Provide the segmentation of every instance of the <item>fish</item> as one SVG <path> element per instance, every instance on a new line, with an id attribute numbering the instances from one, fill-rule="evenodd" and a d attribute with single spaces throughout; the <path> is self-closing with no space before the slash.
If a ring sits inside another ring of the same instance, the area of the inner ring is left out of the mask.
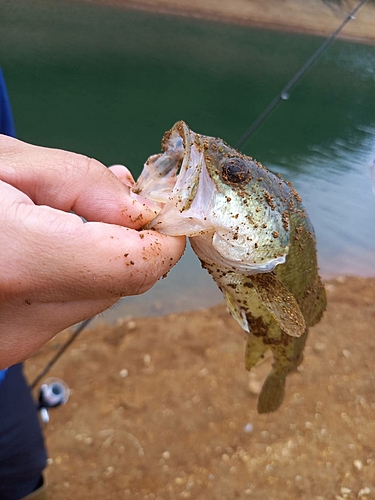
<path id="1" fill-rule="evenodd" d="M 149 156 L 133 190 L 158 204 L 160 210 L 148 227 L 169 236 L 188 235 L 193 250 L 206 270 L 210 273 L 224 296 L 229 312 L 246 333 L 245 364 L 247 370 L 252 370 L 270 350 L 273 357 L 272 368 L 264 382 L 257 401 L 258 413 L 275 412 L 283 402 L 287 375 L 296 370 L 303 360 L 303 353 L 309 329 L 320 320 L 326 307 L 326 294 L 318 270 L 315 234 L 300 197 L 291 184 L 269 170 L 256 160 L 239 152 L 220 139 L 195 133 L 183 121 L 179 121 L 162 137 L 162 153 Z"/>

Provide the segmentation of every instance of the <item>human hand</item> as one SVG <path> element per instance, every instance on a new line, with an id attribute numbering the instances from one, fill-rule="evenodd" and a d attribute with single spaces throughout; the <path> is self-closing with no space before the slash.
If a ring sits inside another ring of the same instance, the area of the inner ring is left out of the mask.
<path id="1" fill-rule="evenodd" d="M 33 146 L 0 134 L 0 369 L 23 360 L 60 331 L 108 308 L 123 296 L 140 294 L 146 291 L 178 261 L 184 251 L 185 239 L 165 236 L 153 231 L 139 230 L 156 216 L 151 204 L 131 194 L 129 185 L 134 181 L 126 167 L 116 166 L 110 170 L 97 161 L 77 154 Z M 89 221 L 84 224 L 80 216 Z"/>

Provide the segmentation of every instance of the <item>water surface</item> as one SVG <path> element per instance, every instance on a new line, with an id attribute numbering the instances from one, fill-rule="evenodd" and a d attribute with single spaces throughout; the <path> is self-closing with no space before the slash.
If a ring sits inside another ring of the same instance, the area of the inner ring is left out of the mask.
<path id="1" fill-rule="evenodd" d="M 316 37 L 259 30 L 238 26 L 137 12 L 88 4 L 41 1 L 30 3 L 17 1 L 0 4 L 0 59 L 9 88 L 19 137 L 33 143 L 77 151 L 97 158 L 106 164 L 125 163 L 137 177 L 148 155 L 159 152 L 162 134 L 178 120 L 184 119 L 193 130 L 208 135 L 219 136 L 233 145 L 278 92 L 323 41 Z M 294 89 L 289 100 L 283 101 L 241 149 L 293 182 L 303 199 L 316 231 L 321 271 L 324 277 L 347 274 L 375 275 L 375 199 L 371 191 L 368 163 L 375 158 L 375 47 L 337 40 Z M 168 277 L 142 297 L 126 299 L 115 314 L 155 314 L 210 305 L 221 300 L 220 294 L 190 250 Z"/>

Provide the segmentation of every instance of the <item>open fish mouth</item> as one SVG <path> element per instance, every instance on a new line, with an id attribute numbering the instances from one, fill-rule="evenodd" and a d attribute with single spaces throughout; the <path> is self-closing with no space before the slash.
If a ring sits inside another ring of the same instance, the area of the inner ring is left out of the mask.
<path id="1" fill-rule="evenodd" d="M 184 235 L 191 237 L 215 230 L 214 224 L 207 219 L 207 206 L 215 190 L 215 186 L 208 174 L 205 165 L 202 136 L 191 131 L 184 122 L 178 122 L 164 137 L 162 143 L 164 154 L 151 156 L 147 161 L 143 170 L 135 186 L 134 191 L 149 199 L 158 203 L 161 209 L 160 213 L 148 226 L 162 233 L 175 236 Z"/>
<path id="2" fill-rule="evenodd" d="M 194 133 L 184 122 L 179 121 L 164 136 L 162 142 L 164 153 L 149 157 L 133 191 L 157 203 L 160 207 L 160 212 L 148 226 L 164 234 L 175 236 L 185 235 L 189 237 L 195 251 L 201 260 L 208 260 L 232 270 L 246 274 L 253 274 L 272 271 L 276 265 L 285 263 L 288 242 L 278 249 L 264 252 L 265 245 L 261 245 L 261 233 L 253 230 L 249 214 L 234 189 L 222 183 L 218 177 L 212 174 L 212 163 L 217 162 L 212 153 L 222 148 L 216 145 L 217 139 Z"/>

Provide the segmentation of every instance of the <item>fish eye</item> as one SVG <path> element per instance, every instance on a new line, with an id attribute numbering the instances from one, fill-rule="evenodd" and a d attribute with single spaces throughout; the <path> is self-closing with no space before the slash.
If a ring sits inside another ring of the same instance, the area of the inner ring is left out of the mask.
<path id="1" fill-rule="evenodd" d="M 234 157 L 232 158 L 227 158 L 224 162 L 222 169 L 222 177 L 225 182 L 229 184 L 240 185 L 248 182 L 252 178 L 250 170 L 246 162 L 242 158 Z"/>

